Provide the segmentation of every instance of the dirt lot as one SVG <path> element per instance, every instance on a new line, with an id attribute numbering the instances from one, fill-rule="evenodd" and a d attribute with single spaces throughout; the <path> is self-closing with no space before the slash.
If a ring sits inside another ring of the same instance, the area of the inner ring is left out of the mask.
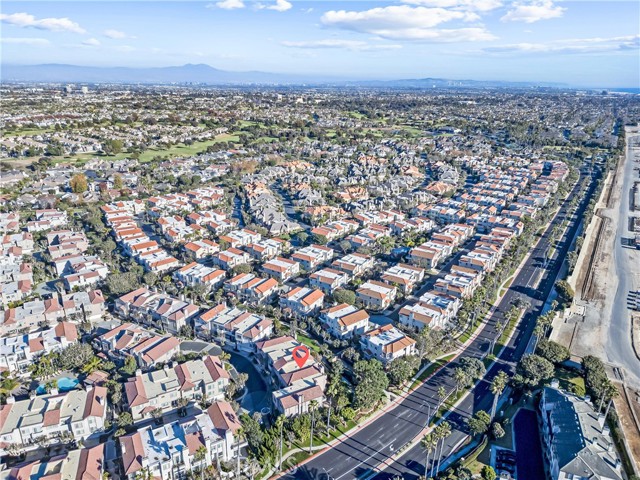
<path id="1" fill-rule="evenodd" d="M 616 410 L 618 414 L 623 431 L 631 454 L 634 458 L 636 465 L 640 465 L 640 427 L 636 424 L 631 408 L 635 411 L 635 418 L 640 419 L 640 391 L 627 388 L 626 393 L 622 390 L 622 386 L 618 385 L 620 394 L 614 401 Z"/>

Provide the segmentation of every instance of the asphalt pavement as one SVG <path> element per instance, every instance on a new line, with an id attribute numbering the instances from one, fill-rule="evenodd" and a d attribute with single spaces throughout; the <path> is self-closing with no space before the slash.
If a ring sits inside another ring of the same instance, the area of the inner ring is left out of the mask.
<path id="1" fill-rule="evenodd" d="M 434 413 L 440 401 L 437 392 L 442 385 L 448 393 L 454 389 L 453 372 L 458 363 L 454 362 L 443 368 L 394 407 L 354 433 L 348 438 L 314 457 L 303 465 L 280 477 L 285 479 L 326 480 L 372 479 L 387 480 L 399 475 L 406 480 L 416 480 L 423 472 L 424 453 L 419 446 L 409 450 L 396 461 L 391 460 L 399 450 L 419 435 L 425 427 L 430 413 Z M 535 325 L 536 320 L 552 287 L 565 255 L 578 225 L 573 222 L 558 246 L 554 258 L 545 266 L 545 253 L 550 242 L 550 233 L 554 225 L 559 224 L 565 219 L 570 202 L 565 202 L 539 241 L 495 311 L 481 328 L 477 336 L 467 347 L 461 356 L 482 357 L 488 352 L 497 335 L 495 326 L 498 321 L 504 322 L 504 314 L 518 298 L 529 301 L 531 305 L 516 328 L 510 342 L 485 377 L 446 418 L 453 426 L 453 433 L 445 442 L 442 458 L 449 457 L 468 436 L 465 419 L 478 409 L 489 410 L 493 399 L 489 391 L 490 380 L 501 370 L 513 371 L 516 363 L 524 354 Z M 589 193 L 583 196 L 579 211 L 584 210 L 596 184 L 591 182 Z M 530 286 L 543 269 L 544 276 L 537 290 Z M 568 198 L 578 194 L 578 183 Z"/>

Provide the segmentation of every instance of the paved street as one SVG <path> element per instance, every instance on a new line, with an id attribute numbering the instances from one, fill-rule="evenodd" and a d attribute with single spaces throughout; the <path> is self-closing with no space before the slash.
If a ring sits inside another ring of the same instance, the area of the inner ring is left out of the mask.
<path id="1" fill-rule="evenodd" d="M 615 275 L 618 281 L 612 306 L 611 321 L 605 351 L 611 363 L 622 366 L 632 382 L 636 385 L 640 385 L 640 361 L 633 349 L 631 341 L 631 318 L 627 300 L 629 293 L 640 288 L 640 251 L 623 246 L 623 239 L 633 236 L 628 229 L 631 199 L 629 194 L 634 182 L 639 179 L 638 173 L 633 170 L 640 165 L 633 160 L 640 158 L 640 150 L 638 146 L 632 148 L 632 144 L 638 145 L 640 141 L 640 135 L 628 128 L 627 135 L 626 155 L 617 220 L 617 228 L 613 248 L 613 258 Z"/>
<path id="2" fill-rule="evenodd" d="M 391 410 L 382 415 L 344 441 L 314 458 L 296 470 L 282 477 L 288 479 L 326 479 L 328 474 L 334 480 L 373 477 L 380 464 L 387 462 L 402 447 L 418 435 L 426 425 L 429 409 L 435 410 L 439 401 L 437 391 L 441 385 L 449 392 L 455 387 L 451 376 L 456 364 L 449 364 Z M 563 221 L 569 206 L 565 203 L 535 248 L 503 299 L 498 308 L 464 352 L 464 356 L 481 356 L 487 352 L 496 336 L 495 325 L 519 296 L 532 304 L 502 354 L 499 363 L 495 364 L 487 374 L 486 381 L 481 382 L 450 415 L 448 419 L 454 426 L 454 433 L 445 441 L 444 456 L 448 456 L 467 435 L 464 419 L 476 409 L 488 409 L 492 398 L 488 392 L 489 380 L 501 369 L 513 369 L 514 364 L 524 353 L 543 303 L 542 298 L 546 298 L 551 289 L 562 262 L 555 260 L 563 258 L 570 242 L 565 240 L 572 237 L 577 225 L 573 224 L 558 247 L 554 261 L 549 262 L 544 277 L 538 290 L 526 286 L 531 284 L 543 265 L 545 252 L 549 242 L 549 234 L 553 226 Z M 399 473 L 406 479 L 416 479 L 422 471 L 421 465 L 424 458 L 422 450 L 418 447 L 410 450 L 397 461 L 376 476 L 376 480 L 391 478 Z M 585 208 L 589 195 L 585 195 L 580 209 Z M 574 189 L 570 198 L 578 192 Z M 590 193 L 594 190 L 592 182 Z"/>

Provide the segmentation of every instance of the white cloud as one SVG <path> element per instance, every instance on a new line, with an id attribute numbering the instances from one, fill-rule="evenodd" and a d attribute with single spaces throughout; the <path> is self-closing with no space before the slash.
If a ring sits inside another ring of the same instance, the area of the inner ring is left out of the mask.
<path id="1" fill-rule="evenodd" d="M 273 5 L 269 5 L 265 8 L 277 11 L 282 12 L 286 11 L 292 8 L 292 3 L 286 0 L 276 0 L 276 3 Z"/>
<path id="2" fill-rule="evenodd" d="M 102 45 L 101 44 L 101 43 L 98 39 L 94 38 L 90 38 L 82 42 L 83 45 L 88 46 L 94 47 Z"/>
<path id="3" fill-rule="evenodd" d="M 0 20 L 4 23 L 23 28 L 34 28 L 42 30 L 46 30 L 60 32 L 66 31 L 81 34 L 86 32 L 78 23 L 74 22 L 68 18 L 48 18 L 36 19 L 34 16 L 27 13 L 21 12 L 22 13 L 6 14 L 0 14 Z"/>
<path id="4" fill-rule="evenodd" d="M 103 32 L 104 36 L 105 36 L 112 39 L 117 39 L 134 38 L 136 37 L 130 36 L 124 32 L 114 29 L 108 29 Z"/>
<path id="5" fill-rule="evenodd" d="M 408 40 L 428 42 L 448 42 L 481 41 L 492 40 L 497 38 L 483 27 L 436 29 L 438 25 L 455 20 L 466 22 L 477 21 L 480 17 L 474 12 L 451 10 L 440 8 L 413 7 L 406 5 L 375 8 L 363 11 L 329 11 L 322 16 L 321 22 L 326 26 L 376 35 L 382 38 L 397 40 Z"/>
<path id="6" fill-rule="evenodd" d="M 402 0 L 402 3 L 432 7 L 445 8 L 449 8 L 463 10 L 481 11 L 484 12 L 496 9 L 502 6 L 503 4 L 501 0 Z"/>
<path id="7" fill-rule="evenodd" d="M 11 37 L 7 38 L 0 38 L 0 43 L 13 44 L 22 44 L 27 45 L 42 46 L 49 45 L 50 41 L 46 39 L 42 38 L 24 37 Z"/>
<path id="8" fill-rule="evenodd" d="M 516 7 L 501 18 L 502 21 L 519 21 L 527 23 L 533 23 L 542 20 L 557 18 L 561 17 L 566 9 L 566 8 L 555 6 L 551 0 L 540 0 L 528 3 L 517 3 L 513 5 Z"/>
<path id="9" fill-rule="evenodd" d="M 385 50 L 402 48 L 402 45 L 392 44 L 370 44 L 363 41 L 335 39 L 323 39 L 325 40 L 309 41 L 284 41 L 280 43 L 284 46 L 292 48 L 309 49 L 344 49 L 357 51 Z"/>
<path id="10" fill-rule="evenodd" d="M 246 8 L 243 0 L 222 0 L 214 4 L 210 4 L 206 5 L 206 8 L 219 8 L 229 10 Z"/>
<path id="11" fill-rule="evenodd" d="M 640 35 L 625 36 L 606 38 L 600 38 L 566 39 L 553 42 L 543 43 L 522 43 L 502 45 L 484 48 L 483 52 L 491 54 L 506 55 L 512 54 L 516 55 L 520 55 L 524 53 L 533 54 L 594 54 L 610 52 L 620 52 L 640 50 Z"/>

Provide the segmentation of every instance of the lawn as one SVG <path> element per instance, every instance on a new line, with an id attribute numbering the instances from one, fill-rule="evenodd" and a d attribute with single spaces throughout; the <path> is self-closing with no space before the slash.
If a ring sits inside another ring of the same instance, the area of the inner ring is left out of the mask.
<path id="1" fill-rule="evenodd" d="M 555 378 L 559 380 L 560 386 L 563 390 L 574 393 L 582 398 L 586 393 L 585 382 L 583 377 L 577 372 L 560 367 L 557 367 L 555 374 Z"/>
<path id="2" fill-rule="evenodd" d="M 418 377 L 411 385 L 410 390 L 414 388 L 418 385 L 422 383 L 433 374 L 438 370 L 449 362 L 455 356 L 452 354 L 437 360 L 427 367 Z"/>
<path id="3" fill-rule="evenodd" d="M 317 353 L 320 353 L 320 348 L 317 342 L 309 337 L 299 333 L 297 335 L 297 339 L 308 347 L 313 351 Z"/>
<path id="4" fill-rule="evenodd" d="M 141 163 L 147 163 L 157 156 L 169 158 L 184 157 L 194 156 L 204 151 L 210 146 L 220 142 L 239 142 L 239 135 L 229 134 L 221 134 L 216 136 L 213 140 L 195 142 L 191 145 L 178 144 L 166 149 L 149 149 L 140 154 L 139 159 Z M 123 152 L 113 155 L 96 154 L 98 153 L 84 153 L 72 156 L 66 156 L 52 157 L 54 163 L 63 163 L 67 162 L 74 163 L 82 163 L 96 157 L 112 160 L 120 160 L 126 158 L 131 158 L 131 154 L 127 152 Z"/>

